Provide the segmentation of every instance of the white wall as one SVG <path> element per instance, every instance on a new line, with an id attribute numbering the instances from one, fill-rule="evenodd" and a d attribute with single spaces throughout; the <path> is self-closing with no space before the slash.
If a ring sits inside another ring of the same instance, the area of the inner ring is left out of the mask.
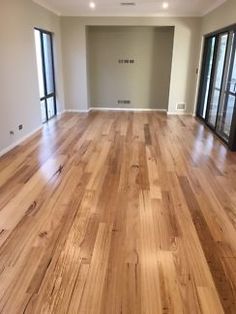
<path id="1" fill-rule="evenodd" d="M 225 3 L 210 13 L 203 17 L 202 22 L 202 35 L 204 35 L 212 32 L 225 27 L 236 23 L 236 0 L 227 0 Z"/>
<path id="2" fill-rule="evenodd" d="M 36 129 L 41 126 L 41 118 L 36 61 L 35 45 L 34 38 L 34 27 L 39 27 L 54 33 L 56 83 L 58 107 L 59 111 L 63 110 L 64 106 L 63 78 L 62 71 L 61 43 L 60 24 L 60 18 L 29 0 L 1 0 L 0 5 L 0 41 L 1 45 L 0 54 L 0 87 L 1 91 L 0 106 L 0 153 L 8 147 Z M 23 124 L 25 128 L 21 131 L 18 130 L 18 124 Z M 10 136 L 9 131 L 12 130 L 15 132 L 15 136 Z"/>
<path id="3" fill-rule="evenodd" d="M 117 26 L 174 26 L 175 30 L 172 65 L 170 89 L 169 102 L 169 112 L 176 112 L 176 104 L 184 102 L 187 104 L 187 112 L 192 113 L 194 106 L 197 79 L 196 70 L 198 66 L 199 57 L 200 33 L 200 18 L 142 18 L 136 17 L 132 18 L 106 17 L 62 17 L 61 21 L 62 29 L 62 36 L 63 58 L 64 70 L 66 109 L 75 110 L 87 110 L 89 106 L 88 76 L 86 42 L 86 26 L 106 26 L 110 25 Z"/>
<path id="4" fill-rule="evenodd" d="M 169 91 L 172 59 L 174 27 L 157 27 L 97 26 L 92 26 L 87 28 L 87 41 L 89 68 L 91 107 L 118 108 L 159 109 L 168 110 Z M 121 59 L 135 60 L 134 63 L 122 64 L 118 62 Z M 131 104 L 120 104 L 117 100 L 130 100 Z"/>

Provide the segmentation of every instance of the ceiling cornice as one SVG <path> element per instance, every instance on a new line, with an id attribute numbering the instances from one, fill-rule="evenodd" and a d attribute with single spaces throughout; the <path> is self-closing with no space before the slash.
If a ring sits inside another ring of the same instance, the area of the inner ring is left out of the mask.
<path id="1" fill-rule="evenodd" d="M 46 2 L 48 1 L 42 0 L 31 0 L 35 3 L 40 6 L 41 6 L 49 11 L 50 11 L 58 16 L 73 17 L 90 17 L 88 18 L 97 17 L 112 17 L 110 16 L 119 17 L 151 17 L 176 18 L 183 17 L 185 18 L 198 17 L 200 18 L 205 16 L 213 11 L 225 3 L 228 0 L 219 0 L 209 8 L 205 11 L 198 14 L 187 15 L 181 14 L 153 14 L 143 15 L 137 14 L 129 15 L 131 14 L 113 15 L 107 15 L 101 14 L 91 15 L 77 14 L 73 15 L 69 14 L 64 14 L 53 7 Z"/>
<path id="2" fill-rule="evenodd" d="M 47 5 L 49 4 L 45 2 L 47 1 L 41 0 L 32 0 L 33 2 L 49 11 L 57 15 L 58 16 L 62 16 L 62 13 L 57 10 L 50 5 Z"/>
<path id="3" fill-rule="evenodd" d="M 201 17 L 205 16 L 213 11 L 225 3 L 227 0 L 219 0 L 218 2 L 214 4 L 200 15 L 203 16 Z"/>

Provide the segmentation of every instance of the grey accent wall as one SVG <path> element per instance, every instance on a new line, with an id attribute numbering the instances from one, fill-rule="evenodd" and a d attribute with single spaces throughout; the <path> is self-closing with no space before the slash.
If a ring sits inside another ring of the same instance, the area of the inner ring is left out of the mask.
<path id="1" fill-rule="evenodd" d="M 90 102 L 92 107 L 121 108 L 168 109 L 169 93 L 172 59 L 174 27 L 128 27 L 116 26 L 107 27 L 99 26 L 97 27 L 88 27 L 87 32 L 87 43 L 88 65 L 90 88 Z M 119 60 L 134 60 L 134 63 L 119 63 Z M 131 103 L 122 103 L 118 100 L 124 101 L 128 100 Z"/>
<path id="2" fill-rule="evenodd" d="M 201 18 L 173 18 L 151 17 L 62 17 L 62 39 L 65 89 L 66 105 L 66 109 L 80 111 L 88 110 L 91 105 L 88 84 L 91 79 L 88 74 L 88 57 L 86 41 L 87 26 L 135 26 L 144 27 L 148 26 L 157 27 L 168 27 L 170 26 L 175 28 L 174 37 L 171 74 L 169 98 L 168 109 L 169 113 L 177 113 L 176 107 L 178 103 L 186 103 L 187 108 L 186 113 L 193 113 L 195 98 L 197 77 L 196 70 L 199 60 L 200 34 Z"/>

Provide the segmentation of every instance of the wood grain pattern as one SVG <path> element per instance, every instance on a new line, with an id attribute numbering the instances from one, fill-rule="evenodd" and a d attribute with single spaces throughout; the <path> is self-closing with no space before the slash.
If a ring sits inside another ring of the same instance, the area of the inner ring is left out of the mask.
<path id="1" fill-rule="evenodd" d="M 51 122 L 31 138 L 0 159 L 0 313 L 8 314 L 23 313 L 150 314 L 184 313 L 189 314 L 236 314 L 236 154 L 229 151 L 193 117 L 168 117 L 164 114 L 156 113 L 108 112 L 92 112 L 88 114 L 65 114 Z"/>

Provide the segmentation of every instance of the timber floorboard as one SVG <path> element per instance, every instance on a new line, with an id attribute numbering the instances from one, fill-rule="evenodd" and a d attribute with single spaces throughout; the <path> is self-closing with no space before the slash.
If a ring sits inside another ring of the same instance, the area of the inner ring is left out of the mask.
<path id="1" fill-rule="evenodd" d="M 105 112 L 92 112 L 88 114 L 77 114 L 67 113 L 51 121 L 33 136 L 0 159 L 0 313 L 9 314 L 25 313 L 138 314 L 166 314 L 173 313 L 200 314 L 236 314 L 236 154 L 231 152 L 202 125 L 195 118 L 184 116 L 167 116 L 161 113 Z"/>

